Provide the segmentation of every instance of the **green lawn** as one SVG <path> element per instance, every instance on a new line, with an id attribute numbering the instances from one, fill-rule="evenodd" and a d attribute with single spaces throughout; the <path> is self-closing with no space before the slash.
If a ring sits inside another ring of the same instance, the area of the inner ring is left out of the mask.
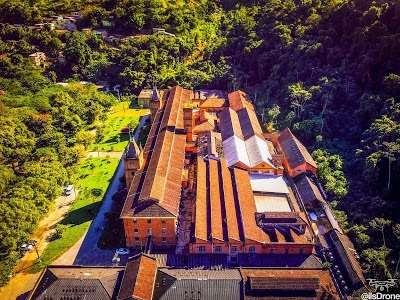
<path id="1" fill-rule="evenodd" d="M 120 133 L 121 129 L 127 127 L 129 123 L 134 123 L 137 125 L 139 122 L 140 117 L 149 113 L 149 110 L 145 109 L 135 109 L 129 108 L 130 102 L 122 102 L 113 106 L 112 110 L 104 124 L 104 136 L 99 143 L 93 144 L 89 147 L 89 151 L 123 151 L 129 139 L 129 135 Z"/>
<path id="2" fill-rule="evenodd" d="M 50 242 L 41 257 L 42 262 L 34 265 L 32 269 L 33 273 L 39 271 L 45 266 L 51 263 L 76 243 L 83 235 L 89 227 L 91 222 L 96 215 L 101 204 L 102 199 L 117 167 L 119 160 L 115 158 L 89 158 L 81 163 L 77 168 L 75 186 L 79 190 L 79 194 L 76 200 L 71 207 L 70 211 L 62 222 L 64 229 L 61 237 Z"/>

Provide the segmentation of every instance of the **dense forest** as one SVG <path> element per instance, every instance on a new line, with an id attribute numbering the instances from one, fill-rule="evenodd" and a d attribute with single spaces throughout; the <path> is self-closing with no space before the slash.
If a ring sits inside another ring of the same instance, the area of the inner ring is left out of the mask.
<path id="1" fill-rule="evenodd" d="M 1 91 L 0 106 L 0 256 L 1 283 L 5 282 L 18 256 L 18 245 L 27 237 L 59 191 L 59 187 L 66 182 L 91 129 L 96 128 L 115 98 L 95 90 L 95 86 L 72 84 L 65 88 L 53 83 L 61 81 L 88 81 L 120 86 L 123 93 L 136 94 L 144 87 L 154 85 L 164 87 L 176 84 L 196 88 L 242 89 L 249 93 L 267 130 L 278 130 L 289 126 L 311 150 L 319 166 L 318 175 L 325 188 L 338 219 L 357 247 L 365 272 L 372 278 L 398 277 L 400 241 L 400 114 L 400 3 L 395 0 L 285 0 L 233 0 L 185 1 L 149 0 L 57 1 L 53 0 L 29 1 L 0 1 L 0 87 Z M 52 16 L 69 14 L 78 10 L 81 15 L 75 25 L 77 30 L 35 30 L 34 24 L 46 22 Z M 37 51 L 45 52 L 50 63 L 39 67 L 33 66 L 28 55 Z M 164 32 L 154 32 L 154 28 L 164 28 Z"/>

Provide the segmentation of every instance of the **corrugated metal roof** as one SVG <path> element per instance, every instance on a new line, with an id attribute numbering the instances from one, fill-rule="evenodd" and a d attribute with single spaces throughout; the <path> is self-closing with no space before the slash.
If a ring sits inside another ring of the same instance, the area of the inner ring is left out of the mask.
<path id="1" fill-rule="evenodd" d="M 218 279 L 232 279 L 241 280 L 241 276 L 239 271 L 235 269 L 214 270 L 194 269 L 171 269 L 165 268 L 159 270 L 163 272 L 178 279 L 195 279 L 199 280 Z"/>
<path id="2" fill-rule="evenodd" d="M 160 269 L 157 275 L 156 286 L 154 293 L 154 297 L 157 299 L 172 299 L 176 300 L 197 299 L 241 299 L 241 278 L 240 273 L 236 270 L 225 270 L 221 271 L 207 270 L 201 270 L 197 271 L 191 270 L 176 270 Z"/>
<path id="3" fill-rule="evenodd" d="M 286 183 L 282 175 L 263 174 L 257 173 L 250 173 L 250 180 L 253 191 L 256 192 L 274 193 L 283 194 L 290 194 Z"/>
<path id="4" fill-rule="evenodd" d="M 256 211 L 260 213 L 263 212 L 291 212 L 291 208 L 290 207 L 287 199 L 286 196 L 278 195 L 254 195 L 256 206 Z"/>
<path id="5" fill-rule="evenodd" d="M 56 299 L 68 299 L 77 296 L 90 300 L 108 300 L 113 298 L 120 285 L 123 271 L 123 268 L 103 267 L 60 266 L 49 266 L 44 270 L 40 279 L 31 293 L 29 299 L 35 300 Z"/>
<path id="6" fill-rule="evenodd" d="M 296 180 L 296 186 L 299 193 L 304 203 L 304 204 L 311 203 L 314 201 L 324 202 L 324 200 L 318 188 L 314 182 L 305 174 L 298 177 L 300 177 L 300 178 Z"/>

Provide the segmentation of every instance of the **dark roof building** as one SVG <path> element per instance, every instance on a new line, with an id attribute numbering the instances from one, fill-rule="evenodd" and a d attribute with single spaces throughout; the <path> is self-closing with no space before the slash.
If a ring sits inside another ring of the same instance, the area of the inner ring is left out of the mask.
<path id="1" fill-rule="evenodd" d="M 172 299 L 176 300 L 193 299 L 241 299 L 241 289 L 242 279 L 239 271 L 235 269 L 217 270 L 198 270 L 176 269 L 169 269 L 163 268 L 158 270 L 154 291 L 154 299 L 163 299 L 167 300 Z"/>
<path id="2" fill-rule="evenodd" d="M 120 285 L 124 268 L 120 267 L 93 267 L 71 266 L 48 266 L 42 273 L 32 292 L 28 298 L 30 300 L 61 300 L 65 299 L 90 300 L 106 300 L 115 299 Z"/>
<path id="3" fill-rule="evenodd" d="M 335 229 L 334 229 L 326 234 L 333 245 L 339 257 L 350 281 L 352 289 L 358 289 L 365 285 L 365 279 L 363 274 L 362 269 L 356 257 L 356 251 L 354 246 L 348 237 L 344 234 Z"/>
<path id="4" fill-rule="evenodd" d="M 324 202 L 324 199 L 319 189 L 312 179 L 308 176 L 305 173 L 297 178 L 296 179 L 295 183 L 298 191 L 303 202 L 305 206 L 312 206 L 315 204 Z"/>
<path id="5" fill-rule="evenodd" d="M 240 271 L 243 279 L 244 287 L 244 299 L 281 299 L 339 299 L 336 288 L 332 281 L 328 270 L 316 269 L 265 269 L 248 269 L 242 268 Z"/>

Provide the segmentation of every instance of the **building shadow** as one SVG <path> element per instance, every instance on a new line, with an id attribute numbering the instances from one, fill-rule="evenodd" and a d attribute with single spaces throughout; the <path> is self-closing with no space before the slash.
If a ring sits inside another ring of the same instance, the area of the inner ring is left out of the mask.
<path id="1" fill-rule="evenodd" d="M 16 300 L 23 300 L 28 299 L 28 297 L 31 291 L 27 291 L 29 292 L 26 292 L 16 297 Z"/>

